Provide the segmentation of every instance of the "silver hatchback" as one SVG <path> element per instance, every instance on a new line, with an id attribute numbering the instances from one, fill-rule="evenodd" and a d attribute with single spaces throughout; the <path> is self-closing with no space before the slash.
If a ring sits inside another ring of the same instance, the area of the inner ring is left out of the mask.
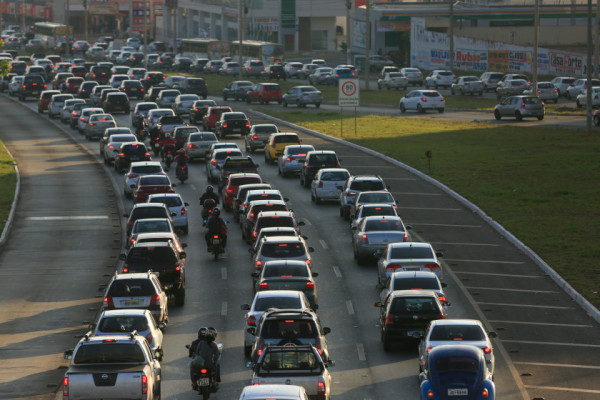
<path id="1" fill-rule="evenodd" d="M 188 232 L 188 212 L 186 207 L 190 205 L 183 201 L 179 193 L 165 193 L 163 194 L 153 194 L 149 196 L 147 202 L 150 203 L 164 203 L 172 214 L 176 214 L 172 217 L 174 228 L 180 230 L 186 235 Z"/>
<path id="2" fill-rule="evenodd" d="M 500 120 L 503 117 L 514 117 L 520 122 L 524 117 L 537 117 L 538 120 L 543 120 L 545 114 L 545 110 L 543 102 L 539 97 L 535 96 L 520 95 L 518 96 L 512 96 L 508 97 L 495 107 L 494 114 L 496 120 Z"/>
<path id="3" fill-rule="evenodd" d="M 313 145 L 289 145 L 285 147 L 282 155 L 278 159 L 278 174 L 284 177 L 290 174 L 299 174 L 305 161 L 307 152 L 316 150 Z"/>

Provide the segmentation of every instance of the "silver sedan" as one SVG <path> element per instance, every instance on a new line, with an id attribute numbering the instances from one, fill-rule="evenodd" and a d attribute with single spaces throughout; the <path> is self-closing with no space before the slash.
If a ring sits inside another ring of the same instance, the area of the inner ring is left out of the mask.
<path id="1" fill-rule="evenodd" d="M 299 174 L 305 161 L 307 152 L 316 150 L 313 145 L 290 145 L 285 147 L 283 154 L 278 159 L 278 174 L 284 177 L 290 174 Z"/>
<path id="2" fill-rule="evenodd" d="M 353 243 L 354 258 L 361 264 L 368 258 L 372 258 L 377 254 L 378 250 L 382 252 L 386 248 L 389 243 L 406 242 L 410 240 L 407 229 L 404 225 L 400 217 L 394 216 L 369 216 L 364 219 L 360 226 L 353 230 L 352 244 Z"/>
<path id="3" fill-rule="evenodd" d="M 290 104 L 294 104 L 299 107 L 304 107 L 308 104 L 314 104 L 318 109 L 323 100 L 323 96 L 321 92 L 316 88 L 312 86 L 297 86 L 291 88 L 288 92 L 283 95 L 282 103 L 283 107 L 287 107 Z"/>
<path id="4" fill-rule="evenodd" d="M 189 115 L 190 109 L 197 100 L 201 100 L 199 96 L 195 94 L 183 94 L 176 97 L 172 105 L 172 107 L 176 115 Z"/>

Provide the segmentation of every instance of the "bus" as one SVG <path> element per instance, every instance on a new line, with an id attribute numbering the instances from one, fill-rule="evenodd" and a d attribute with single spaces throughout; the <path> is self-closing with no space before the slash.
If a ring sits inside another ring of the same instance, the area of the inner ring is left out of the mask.
<path id="1" fill-rule="evenodd" d="M 73 27 L 62 24 L 47 22 L 36 22 L 34 25 L 34 38 L 42 40 L 45 46 L 52 48 L 56 48 L 59 43 L 67 42 L 73 35 Z"/>
<path id="2" fill-rule="evenodd" d="M 193 38 L 191 39 L 182 39 L 181 44 L 181 50 L 184 56 L 194 58 L 205 58 L 212 60 L 221 59 L 222 57 L 231 56 L 231 43 L 227 41 L 224 41 L 212 38 Z"/>
<path id="3" fill-rule="evenodd" d="M 242 42 L 242 59 L 245 60 L 253 59 L 260 60 L 266 65 L 283 60 L 283 46 L 275 43 L 248 40 Z M 234 57 L 239 55 L 239 41 L 233 41 L 231 45 L 232 47 L 232 53 Z"/>

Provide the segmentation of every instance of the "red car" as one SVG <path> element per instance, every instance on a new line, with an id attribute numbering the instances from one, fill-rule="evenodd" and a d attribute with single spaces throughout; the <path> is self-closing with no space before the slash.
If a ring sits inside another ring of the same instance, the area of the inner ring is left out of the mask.
<path id="1" fill-rule="evenodd" d="M 81 86 L 84 81 L 84 79 L 80 77 L 71 77 L 66 79 L 65 84 L 65 88 L 63 89 L 63 93 L 77 95 Z"/>
<path id="2" fill-rule="evenodd" d="M 50 102 L 53 95 L 56 94 L 60 94 L 60 91 L 56 90 L 45 90 L 41 92 L 41 93 L 38 100 L 38 112 L 41 113 L 48 110 L 48 106 Z"/>
<path id="3" fill-rule="evenodd" d="M 222 193 L 223 205 L 225 209 L 230 210 L 232 207 L 239 186 L 241 185 L 257 183 L 262 183 L 262 180 L 259 174 L 255 173 L 237 173 L 229 175 L 229 176 L 227 181 L 222 189 Z"/>
<path id="4" fill-rule="evenodd" d="M 174 193 L 173 185 L 171 183 L 167 175 L 146 175 L 139 178 L 137 185 L 134 191 L 134 203 L 145 203 L 147 200 L 150 194 Z"/>
<path id="5" fill-rule="evenodd" d="M 246 97 L 246 101 L 248 104 L 252 102 L 258 102 L 261 104 L 267 104 L 272 101 L 282 104 L 282 94 L 280 85 L 275 83 L 257 83 L 252 89 L 247 92 Z"/>
<path id="6" fill-rule="evenodd" d="M 225 112 L 233 112 L 232 108 L 228 106 L 217 106 L 215 107 L 209 107 L 206 114 L 203 118 L 203 125 L 204 129 L 209 130 L 214 130 L 216 123 L 220 118 L 221 114 Z"/>
<path id="7" fill-rule="evenodd" d="M 70 68 L 69 72 L 73 73 L 74 76 L 77 77 L 85 78 L 87 71 L 85 68 L 86 67 L 80 66 L 75 65 Z"/>

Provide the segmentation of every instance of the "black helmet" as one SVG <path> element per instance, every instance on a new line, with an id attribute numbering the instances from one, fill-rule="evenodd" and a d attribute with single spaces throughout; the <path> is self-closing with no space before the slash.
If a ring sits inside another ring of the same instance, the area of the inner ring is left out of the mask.
<path id="1" fill-rule="evenodd" d="M 208 185 L 210 186 L 207 186 L 206 191 L 208 193 L 213 193 L 214 190 L 212 186 Z"/>
<path id="2" fill-rule="evenodd" d="M 211 336 L 214 340 L 218 336 L 218 332 L 217 332 L 216 328 L 212 327 L 208 327 L 208 332 L 209 336 Z"/>
<path id="3" fill-rule="evenodd" d="M 198 334 L 198 338 L 201 339 L 206 339 L 209 335 L 209 329 L 205 327 L 203 327 L 199 329 Z"/>
<path id="4" fill-rule="evenodd" d="M 216 217 L 219 217 L 220 215 L 220 209 L 218 207 L 214 207 L 216 208 L 213 208 L 212 215 Z"/>

